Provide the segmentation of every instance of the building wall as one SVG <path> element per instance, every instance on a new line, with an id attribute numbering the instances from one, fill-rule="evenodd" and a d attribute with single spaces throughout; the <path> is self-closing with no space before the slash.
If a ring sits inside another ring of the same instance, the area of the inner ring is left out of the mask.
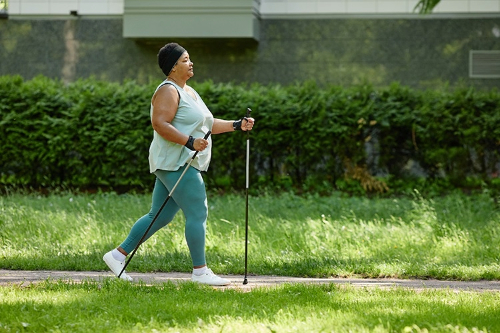
<path id="1" fill-rule="evenodd" d="M 67 15 L 72 11 L 76 11 L 82 15 L 123 15 L 123 0 L 8 0 L 8 9 L 9 15 Z"/>
<path id="2" fill-rule="evenodd" d="M 363 13 L 365 14 L 412 13 L 419 0 L 263 0 L 261 3 L 261 13 L 265 15 L 270 14 L 355 14 Z M 500 11 L 500 0 L 441 0 L 434 10 L 433 13 L 469 13 L 496 12 Z"/>
<path id="3" fill-rule="evenodd" d="M 395 13 L 412 13 L 419 0 L 260 0 L 260 13 L 264 15 L 283 14 L 289 15 L 300 14 L 345 14 L 368 13 L 372 14 Z M 75 10 L 82 15 L 123 15 L 123 0 L 9 0 L 9 14 L 14 15 L 63 15 Z M 500 12 L 500 0 L 441 0 L 440 4 L 435 8 L 434 13 L 471 13 Z"/>
<path id="4" fill-rule="evenodd" d="M 314 80 L 321 85 L 332 84 L 350 85 L 366 82 L 382 86 L 395 81 L 418 88 L 434 88 L 447 83 L 451 85 L 462 84 L 483 88 L 500 87 L 500 79 L 469 79 L 469 50 L 500 50 L 500 13 L 426 16 L 406 14 L 402 15 L 307 15 L 303 0 L 261 0 L 260 42 L 248 39 L 127 39 L 122 37 L 123 22 L 120 15 L 83 15 L 78 17 L 67 15 L 32 16 L 14 15 L 0 21 L 0 75 L 17 74 L 29 79 L 39 74 L 69 82 L 92 76 L 102 80 L 119 81 L 131 79 L 144 83 L 161 80 L 163 76 L 156 63 L 156 55 L 159 48 L 167 42 L 177 41 L 187 48 L 195 64 L 195 81 L 212 80 L 216 82 L 250 82 L 290 84 L 297 81 Z M 485 8 L 496 8 L 500 0 L 444 0 L 442 5 L 452 2 L 459 7 L 466 4 L 469 9 L 475 4 L 482 3 Z M 363 3 L 359 0 L 337 1 L 307 1 L 310 10 L 320 11 L 323 6 L 336 4 Z M 9 16 L 16 3 L 21 7 L 37 0 L 18 0 L 9 2 Z M 88 1 L 49 1 L 53 8 L 71 3 L 80 5 Z M 111 3 L 120 3 L 118 0 L 101 1 L 107 5 L 107 14 L 114 14 Z M 365 1 L 380 7 L 390 0 Z M 405 4 L 409 11 L 416 1 L 396 1 Z M 39 5 L 49 2 L 40 0 Z"/>
<path id="5" fill-rule="evenodd" d="M 347 85 L 369 82 L 378 85 L 386 85 L 396 81 L 418 88 L 429 88 L 441 86 L 446 83 L 471 85 L 485 88 L 500 87 L 500 79 L 469 79 L 469 50 L 500 50 L 500 21 L 496 19 L 429 19 L 408 18 L 406 19 L 355 19 L 265 20 L 262 25 L 264 37 L 259 44 L 258 63 L 274 65 L 268 67 L 274 75 L 268 75 L 267 71 L 261 72 L 259 81 L 266 81 L 273 76 L 284 82 L 300 81 L 308 79 L 313 79 L 319 82 Z"/>

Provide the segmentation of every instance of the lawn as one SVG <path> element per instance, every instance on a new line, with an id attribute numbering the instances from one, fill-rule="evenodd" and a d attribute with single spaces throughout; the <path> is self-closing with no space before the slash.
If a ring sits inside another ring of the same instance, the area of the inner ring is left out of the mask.
<path id="1" fill-rule="evenodd" d="M 451 290 L 433 290 L 417 291 L 400 288 L 388 290 L 327 285 L 282 285 L 270 288 L 257 288 L 248 293 L 235 290 L 224 290 L 192 283 L 166 283 L 159 285 L 132 284 L 116 279 L 107 279 L 100 282 L 88 281 L 81 284 L 50 281 L 24 288 L 14 286 L 0 288 L 0 331 L 13 332 L 218 332 L 436 332 L 500 332 L 500 293 L 455 292 Z"/>
<path id="2" fill-rule="evenodd" d="M 492 198 L 485 194 L 467 196 L 458 194 L 426 200 L 417 193 L 411 198 L 371 199 L 333 195 L 329 197 L 291 195 L 249 197 L 249 273 L 263 275 L 280 275 L 310 277 L 382 277 L 456 279 L 461 280 L 500 279 L 500 210 Z M 101 258 L 104 253 L 120 244 L 135 221 L 149 210 L 150 195 L 105 193 L 90 195 L 64 193 L 50 196 L 13 194 L 0 197 L 0 269 L 18 269 L 103 270 L 107 269 Z M 236 195 L 213 195 L 209 196 L 209 216 L 207 231 L 207 259 L 210 266 L 216 273 L 243 274 L 244 268 L 245 197 Z M 184 238 L 184 217 L 180 212 L 169 226 L 161 230 L 140 248 L 129 267 L 128 271 L 171 271 L 190 272 L 191 264 Z"/>
<path id="3" fill-rule="evenodd" d="M 68 282 L 49 280 L 38 284 L 25 286 L 12 285 L 0 287 L 0 332 L 356 332 L 500 332 L 500 292 L 361 288 L 333 285 L 295 285 L 255 288 L 248 292 L 200 286 L 190 282 L 149 285 L 105 278 L 101 281 Z M 469 196 L 457 194 L 429 199 L 416 193 L 412 198 L 357 198 L 335 194 L 328 196 L 264 195 L 250 198 L 249 274 L 312 277 L 383 277 L 454 279 L 463 280 L 500 280 L 500 209 L 488 194 Z M 46 196 L 14 193 L 0 197 L 0 269 L 85 270 L 107 271 L 101 255 L 120 243 L 133 223 L 149 209 L 151 195 L 106 193 L 92 194 L 57 193 Z M 244 254 L 245 198 L 238 195 L 210 195 L 207 246 L 208 265 L 218 274 L 244 274 Z M 158 271 L 190 272 L 191 264 L 183 234 L 183 216 L 179 213 L 173 223 L 159 232 L 141 247 L 128 269 L 135 272 Z"/>

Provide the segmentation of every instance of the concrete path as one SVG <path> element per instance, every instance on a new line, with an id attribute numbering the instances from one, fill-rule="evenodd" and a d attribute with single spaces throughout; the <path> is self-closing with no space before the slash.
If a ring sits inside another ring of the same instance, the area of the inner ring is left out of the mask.
<path id="1" fill-rule="evenodd" d="M 390 288 L 399 287 L 417 289 L 435 289 L 440 288 L 458 290 L 491 291 L 500 292 L 500 281 L 457 281 L 423 280 L 379 279 L 333 278 L 305 278 L 274 276 L 247 276 L 248 284 L 243 285 L 243 276 L 225 275 L 220 275 L 230 280 L 233 284 L 225 288 L 248 291 L 256 287 L 269 287 L 287 283 L 291 284 L 298 283 L 307 283 L 311 284 L 332 283 L 342 285 L 350 285 L 356 287 L 369 287 Z M 111 272 L 88 271 L 32 271 L 0 270 L 0 285 L 9 285 L 14 284 L 24 286 L 49 279 L 56 280 L 64 280 L 78 282 L 91 279 L 97 281 L 115 276 Z M 138 273 L 130 272 L 129 275 L 136 281 L 142 281 L 148 284 L 163 283 L 169 281 L 177 282 L 180 281 L 190 281 L 191 274 L 185 273 Z"/>

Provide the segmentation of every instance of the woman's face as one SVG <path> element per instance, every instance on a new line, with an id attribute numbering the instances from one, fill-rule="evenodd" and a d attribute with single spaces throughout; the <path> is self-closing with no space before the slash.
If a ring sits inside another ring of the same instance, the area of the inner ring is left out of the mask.
<path id="1" fill-rule="evenodd" d="M 186 79 L 190 78 L 195 75 L 194 74 L 193 67 L 193 62 L 190 60 L 188 52 L 186 50 L 181 56 L 174 67 L 178 75 L 179 75 L 186 78 Z"/>

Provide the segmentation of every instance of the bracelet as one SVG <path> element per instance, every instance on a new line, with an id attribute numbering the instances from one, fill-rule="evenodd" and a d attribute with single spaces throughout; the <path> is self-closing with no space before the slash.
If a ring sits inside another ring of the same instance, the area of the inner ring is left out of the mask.
<path id="1" fill-rule="evenodd" d="M 242 127 L 241 129 L 243 119 L 247 120 L 245 119 L 247 118 L 242 118 L 233 122 L 233 128 L 235 131 L 238 130 L 242 130 Z"/>
<path id="2" fill-rule="evenodd" d="M 196 140 L 191 136 L 189 136 L 189 138 L 186 144 L 185 143 L 185 147 L 187 147 L 189 149 L 194 151 L 195 150 L 194 146 L 194 142 Z"/>

